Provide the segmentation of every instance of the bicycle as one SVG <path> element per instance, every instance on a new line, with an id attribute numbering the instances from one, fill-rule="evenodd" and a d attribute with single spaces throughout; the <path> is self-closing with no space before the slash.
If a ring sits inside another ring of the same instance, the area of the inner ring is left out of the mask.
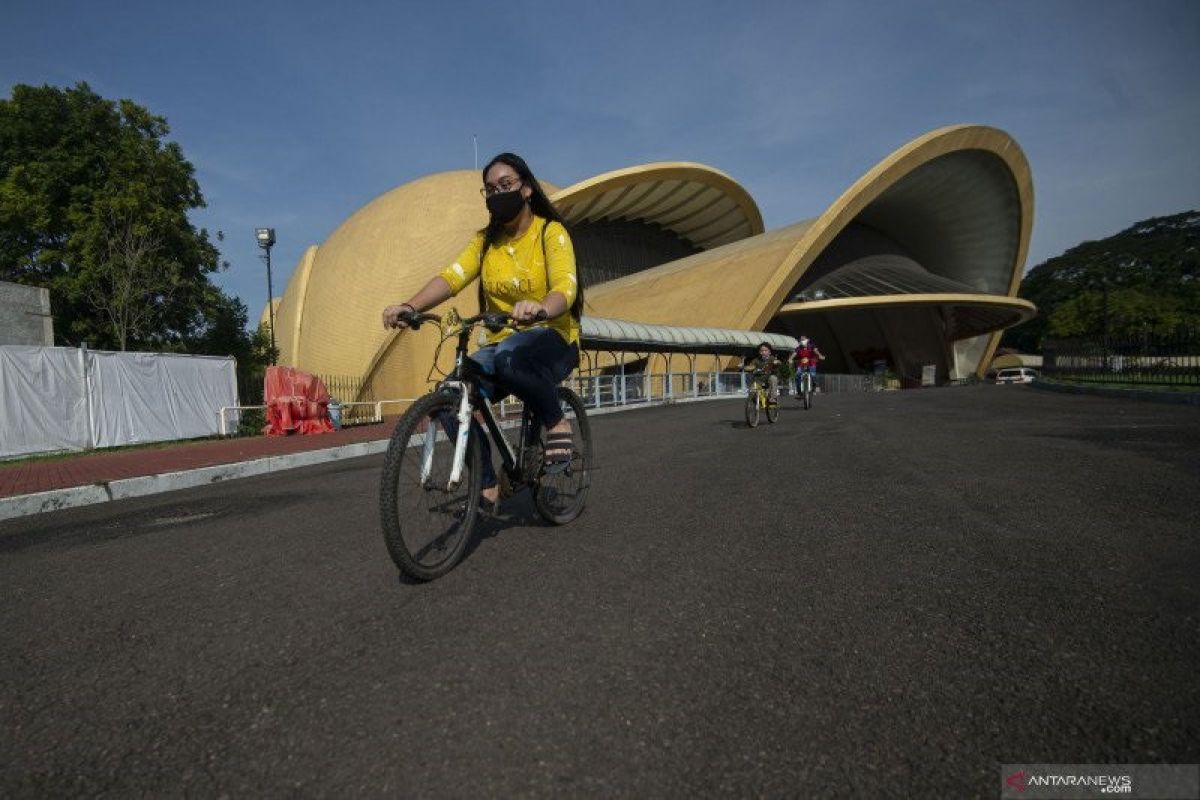
<path id="1" fill-rule="evenodd" d="M 812 408 L 814 391 L 813 380 L 813 376 L 811 372 L 802 367 L 799 376 L 798 388 L 800 396 L 799 399 L 802 404 L 804 409 L 808 410 Z"/>
<path id="2" fill-rule="evenodd" d="M 582 399 L 567 387 L 557 387 L 560 403 L 574 430 L 572 460 L 562 469 L 551 473 L 542 469 L 544 429 L 530 409 L 524 408 L 519 424 L 499 420 L 486 392 L 491 380 L 466 353 L 470 335 L 479 324 L 493 331 L 517 327 L 507 313 L 485 313 L 463 319 L 452 309 L 445 323 L 435 314 L 408 312 L 400 317 L 415 330 L 426 322 L 438 323 L 442 336 L 434 356 L 434 370 L 443 344 L 457 336 L 454 368 L 427 394 L 415 401 L 397 424 L 387 448 L 381 479 L 380 512 L 385 544 L 394 563 L 405 575 L 424 582 L 446 575 L 461 560 L 478 519 L 482 480 L 481 436 L 489 436 L 503 462 L 499 472 L 500 500 L 529 489 L 538 515 L 552 525 L 564 525 L 577 518 L 583 510 L 590 485 L 592 462 L 592 438 Z"/>
<path id="3" fill-rule="evenodd" d="M 773 423 L 777 421 L 780 407 L 778 398 L 771 399 L 766 384 L 765 375 L 755 372 L 745 404 L 745 418 L 750 428 L 758 427 L 761 411 L 765 409 L 768 422 Z"/>

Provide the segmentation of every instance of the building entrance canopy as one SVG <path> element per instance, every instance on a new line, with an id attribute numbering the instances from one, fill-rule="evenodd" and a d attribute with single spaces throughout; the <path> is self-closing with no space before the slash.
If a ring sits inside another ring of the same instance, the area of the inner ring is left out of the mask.
<path id="1" fill-rule="evenodd" d="M 800 319 L 818 316 L 835 317 L 864 311 L 879 312 L 900 309 L 933 309 L 945 325 L 944 338 L 951 342 L 991 333 L 1031 318 L 1036 314 L 1036 307 L 1029 301 L 1019 298 L 978 293 L 946 294 L 902 294 L 841 298 L 786 304 L 779 310 L 779 317 L 799 323 Z"/>
<path id="2" fill-rule="evenodd" d="M 581 344 L 584 349 L 606 351 L 681 353 L 744 356 L 765 341 L 777 352 L 794 350 L 799 344 L 792 336 L 755 331 L 702 327 L 689 327 L 652 324 L 609 318 L 584 316 L 581 322 Z"/>

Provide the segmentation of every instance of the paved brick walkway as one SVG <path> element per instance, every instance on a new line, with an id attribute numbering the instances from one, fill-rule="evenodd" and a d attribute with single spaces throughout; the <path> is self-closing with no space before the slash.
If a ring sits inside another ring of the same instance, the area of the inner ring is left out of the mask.
<path id="1" fill-rule="evenodd" d="M 9 463 L 0 462 L 0 498 L 96 484 L 120 479 L 147 476 L 252 460 L 272 456 L 304 452 L 390 438 L 397 417 L 383 423 L 358 426 L 319 435 L 243 438 L 193 441 L 110 451 L 99 451 Z"/>

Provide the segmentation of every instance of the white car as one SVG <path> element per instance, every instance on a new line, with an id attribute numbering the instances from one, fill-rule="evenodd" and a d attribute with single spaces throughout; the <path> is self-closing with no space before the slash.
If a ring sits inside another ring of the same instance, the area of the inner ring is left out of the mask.
<path id="1" fill-rule="evenodd" d="M 1008 368 L 999 370 L 996 375 L 996 384 L 1024 384 L 1033 383 L 1037 377 L 1037 373 L 1032 369 L 1024 367 L 1018 368 Z"/>

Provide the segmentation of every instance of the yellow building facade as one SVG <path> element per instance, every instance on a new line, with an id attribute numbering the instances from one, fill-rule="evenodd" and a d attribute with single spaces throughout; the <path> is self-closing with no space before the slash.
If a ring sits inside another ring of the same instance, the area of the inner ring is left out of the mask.
<path id="1" fill-rule="evenodd" d="M 852 184 L 819 216 L 766 232 L 755 200 L 729 175 L 705 165 L 682 162 L 648 164 L 607 173 L 562 189 L 542 182 L 571 231 L 590 316 L 674 326 L 700 326 L 812 336 L 827 356 L 827 372 L 863 372 L 884 361 L 899 376 L 920 375 L 922 367 L 935 366 L 940 381 L 958 379 L 986 370 L 1002 330 L 1035 314 L 1034 306 L 1016 297 L 1032 227 L 1033 197 L 1030 169 L 1017 143 L 1001 130 L 980 126 L 955 126 L 934 131 L 905 145 Z M 425 391 L 437 336 L 433 330 L 386 332 L 380 324 L 383 306 L 407 298 L 454 259 L 486 218 L 477 171 L 455 171 L 419 178 L 376 198 L 350 216 L 324 243 L 307 248 L 275 307 L 279 361 L 313 373 L 360 378 L 365 398 L 412 398 Z M 469 289 L 447 303 L 465 315 L 476 312 L 475 293 Z"/>

